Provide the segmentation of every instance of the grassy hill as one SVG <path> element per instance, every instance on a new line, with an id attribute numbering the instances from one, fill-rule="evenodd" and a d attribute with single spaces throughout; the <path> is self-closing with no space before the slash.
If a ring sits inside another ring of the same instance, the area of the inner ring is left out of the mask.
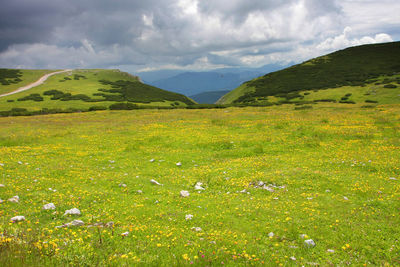
<path id="1" fill-rule="evenodd" d="M 368 45 L 349 48 L 316 58 L 280 71 L 274 72 L 244 83 L 239 87 L 226 95 L 218 102 L 222 104 L 239 103 L 249 104 L 273 102 L 277 103 L 310 101 L 319 100 L 326 101 L 330 100 L 344 103 L 354 101 L 345 95 L 352 94 L 355 101 L 364 102 L 368 100 L 377 101 L 381 103 L 398 103 L 400 100 L 397 96 L 399 92 L 400 72 L 400 42 Z"/>
<path id="2" fill-rule="evenodd" d="M 37 111 L 45 109 L 77 110 L 100 109 L 106 109 L 113 105 L 115 109 L 126 108 L 132 108 L 149 106 L 166 107 L 186 106 L 194 103 L 194 101 L 183 95 L 163 90 L 140 82 L 138 77 L 116 70 L 90 69 L 92 70 L 74 70 L 70 72 L 54 75 L 47 79 L 44 84 L 38 86 L 20 93 L 0 98 L 0 111 L 6 111 L 12 109 L 25 109 L 29 111 Z M 0 69 L 0 93 L 6 93 L 28 84 L 40 78 L 43 74 L 52 72 L 55 70 L 18 70 Z"/>

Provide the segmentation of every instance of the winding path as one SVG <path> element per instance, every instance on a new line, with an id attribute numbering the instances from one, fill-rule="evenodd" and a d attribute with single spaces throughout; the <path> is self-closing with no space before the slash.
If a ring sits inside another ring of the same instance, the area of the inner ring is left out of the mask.
<path id="1" fill-rule="evenodd" d="M 19 88 L 14 91 L 0 95 L 0 97 L 2 97 L 14 94 L 31 89 L 32 88 L 38 86 L 42 84 L 50 77 L 57 74 L 67 72 L 72 71 L 72 69 L 65 69 L 65 70 L 54 72 L 46 74 L 43 76 L 38 80 L 37 81 L 27 85 Z"/>

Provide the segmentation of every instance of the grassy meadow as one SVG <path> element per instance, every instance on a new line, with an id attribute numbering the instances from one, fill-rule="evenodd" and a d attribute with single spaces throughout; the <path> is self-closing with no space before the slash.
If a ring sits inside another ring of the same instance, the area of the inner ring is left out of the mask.
<path id="1" fill-rule="evenodd" d="M 0 266 L 32 265 L 117 266 L 125 265 L 164 266 L 179 265 L 186 266 L 242 266 L 255 265 L 278 266 L 316 265 L 391 266 L 400 264 L 400 156 L 400 105 L 384 105 L 373 108 L 361 108 L 357 105 L 320 104 L 309 110 L 294 110 L 292 105 L 200 110 L 149 110 L 115 111 L 0 118 L 0 185 L 0 198 L 4 201 L 0 205 Z M 82 220 L 86 225 L 56 228 L 74 220 Z M 64 215 L 65 210 L 79 208 L 81 215 Z M 9 219 L 19 214 L 27 220 L 14 223 Z M 43 210 L 43 205 L 54 202 L 56 210 Z M 311 248 L 304 244 L 310 238 L 317 244 Z M 205 190 L 195 190 L 194 185 L 201 181 Z M 6 201 L 16 195 L 20 197 L 19 203 Z M 189 191 L 190 197 L 180 197 L 181 190 Z M 163 186 L 151 184 L 150 179 L 158 181 Z M 263 181 L 269 190 L 259 187 Z"/>

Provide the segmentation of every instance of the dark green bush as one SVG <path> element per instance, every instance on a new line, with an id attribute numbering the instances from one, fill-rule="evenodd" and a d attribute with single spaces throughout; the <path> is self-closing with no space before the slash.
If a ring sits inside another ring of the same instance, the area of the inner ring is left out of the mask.
<path id="1" fill-rule="evenodd" d="M 384 85 L 384 88 L 388 88 L 392 89 L 397 88 L 397 86 L 393 84 L 388 84 Z"/>
<path id="2" fill-rule="evenodd" d="M 367 100 L 369 99 L 365 100 L 365 103 L 378 103 L 378 101 L 374 100 Z"/>
<path id="3" fill-rule="evenodd" d="M 109 109 L 112 110 L 129 110 L 138 109 L 138 105 L 131 103 L 127 102 L 129 103 L 116 103 L 109 106 Z"/>
<path id="4" fill-rule="evenodd" d="M 296 110 L 305 110 L 314 108 L 311 106 L 306 105 L 302 106 L 297 106 L 293 109 Z"/>
<path id="5" fill-rule="evenodd" d="M 19 101 L 26 101 L 30 100 L 34 101 L 39 102 L 44 100 L 43 97 L 38 94 L 30 94 L 30 95 L 20 98 L 16 99 Z"/>
<path id="6" fill-rule="evenodd" d="M 103 106 L 91 106 L 88 110 L 90 111 L 94 111 L 107 110 L 107 107 Z"/>

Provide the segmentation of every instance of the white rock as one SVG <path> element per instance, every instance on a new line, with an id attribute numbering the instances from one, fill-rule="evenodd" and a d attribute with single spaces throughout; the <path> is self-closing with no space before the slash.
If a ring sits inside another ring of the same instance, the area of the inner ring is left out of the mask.
<path id="1" fill-rule="evenodd" d="M 18 164 L 22 165 L 23 163 L 20 161 L 18 161 Z"/>
<path id="2" fill-rule="evenodd" d="M 398 180 L 394 177 L 390 177 L 389 180 Z"/>
<path id="3" fill-rule="evenodd" d="M 348 200 L 350 200 L 345 196 L 342 198 L 347 201 Z"/>
<path id="4" fill-rule="evenodd" d="M 0 188 L 2 188 L 6 186 L 4 184 L 0 184 Z"/>
<path id="5" fill-rule="evenodd" d="M 308 239 L 304 241 L 304 244 L 308 247 L 312 247 L 316 246 L 315 242 L 311 239 Z"/>
<path id="6" fill-rule="evenodd" d="M 124 236 L 128 236 L 129 235 L 129 231 L 123 233 L 120 235 Z"/>
<path id="7" fill-rule="evenodd" d="M 265 183 L 263 181 L 259 181 L 258 184 L 259 188 L 260 187 L 264 186 Z"/>
<path id="8" fill-rule="evenodd" d="M 180 191 L 180 196 L 183 197 L 189 197 L 190 195 L 191 194 L 187 191 L 184 190 Z"/>
<path id="9" fill-rule="evenodd" d="M 23 216 L 14 216 L 16 217 L 12 217 L 11 220 L 11 221 L 15 222 L 24 221 L 25 219 L 25 217 Z"/>
<path id="10" fill-rule="evenodd" d="M 2 163 L 0 163 L 0 166 L 4 166 L 4 164 Z"/>
<path id="11" fill-rule="evenodd" d="M 49 204 L 45 204 L 43 207 L 44 210 L 52 210 L 56 209 L 56 206 L 52 203 L 47 203 Z"/>
<path id="12" fill-rule="evenodd" d="M 18 203 L 20 198 L 19 197 L 18 195 L 14 196 L 12 198 L 8 199 L 9 202 Z"/>
<path id="13" fill-rule="evenodd" d="M 84 222 L 80 220 L 74 220 L 67 225 L 72 226 L 83 226 L 84 224 Z"/>
<path id="14" fill-rule="evenodd" d="M 65 211 L 64 216 L 67 215 L 81 215 L 81 213 L 79 209 L 75 208 L 68 210 Z"/>
<path id="15" fill-rule="evenodd" d="M 198 227 L 192 227 L 191 229 L 195 231 L 196 232 L 201 232 L 202 230 L 202 228 Z"/>
<path id="16" fill-rule="evenodd" d="M 150 159 L 149 162 L 151 162 L 151 163 L 155 162 L 155 159 Z"/>
<path id="17" fill-rule="evenodd" d="M 242 193 L 247 193 L 247 190 L 245 189 L 244 188 L 243 190 L 238 192 Z"/>
<path id="18" fill-rule="evenodd" d="M 324 191 L 328 193 L 330 192 L 332 192 L 328 189 Z"/>
<path id="19" fill-rule="evenodd" d="M 120 183 L 119 186 L 120 187 L 126 188 L 128 186 L 126 184 L 122 183 Z"/>
<path id="20" fill-rule="evenodd" d="M 199 182 L 197 182 L 195 186 L 195 190 L 204 190 L 206 189 L 202 187 L 203 183 Z"/>
<path id="21" fill-rule="evenodd" d="M 272 232 L 271 232 L 267 235 L 271 238 L 274 237 L 274 233 Z"/>
<path id="22" fill-rule="evenodd" d="M 268 191 L 271 192 L 275 192 L 275 190 L 271 187 L 269 185 L 267 186 L 268 185 L 263 185 L 263 189 Z"/>
<path id="23" fill-rule="evenodd" d="M 162 186 L 162 184 L 161 184 L 155 180 L 153 179 L 150 180 L 150 181 L 152 184 Z"/>
<path id="24" fill-rule="evenodd" d="M 137 190 L 138 195 L 139 194 L 142 194 L 144 192 L 141 190 Z"/>
<path id="25" fill-rule="evenodd" d="M 332 249 L 328 249 L 327 252 L 332 253 L 336 252 Z"/>
<path id="26" fill-rule="evenodd" d="M 293 256 L 289 258 L 292 259 L 290 260 L 296 261 L 296 258 Z"/>
<path id="27" fill-rule="evenodd" d="M 189 220 L 193 219 L 193 215 L 192 214 L 188 214 L 186 215 L 185 216 L 185 220 Z"/>
<path id="28" fill-rule="evenodd" d="M 183 163 L 180 162 L 176 163 L 176 166 L 182 166 L 182 164 Z"/>
<path id="29" fill-rule="evenodd" d="M 0 204 L 4 202 L 1 198 L 0 200 Z"/>

